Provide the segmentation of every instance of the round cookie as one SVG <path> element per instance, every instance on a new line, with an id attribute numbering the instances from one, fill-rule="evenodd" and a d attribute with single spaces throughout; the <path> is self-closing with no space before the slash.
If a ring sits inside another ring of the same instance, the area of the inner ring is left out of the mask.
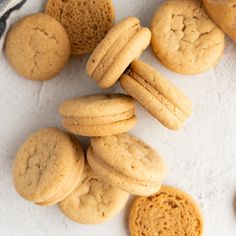
<path id="1" fill-rule="evenodd" d="M 62 123 L 63 127 L 73 133 L 78 134 L 84 136 L 88 136 L 92 137 L 97 136 L 106 136 L 123 133 L 129 131 L 136 123 L 135 108 L 134 101 L 131 97 L 121 94 L 114 94 L 110 95 L 102 94 L 93 94 L 69 100 L 64 101 L 59 108 L 59 112 L 62 117 Z"/>
<path id="2" fill-rule="evenodd" d="M 125 205 L 128 199 L 129 194 L 123 191 L 113 187 L 107 184 L 102 182 L 94 173 L 88 165 L 85 165 L 82 183 L 78 185 L 76 189 L 66 198 L 58 204 L 62 212 L 73 221 L 83 224 L 97 224 L 102 223 L 114 217 Z"/>
<path id="3" fill-rule="evenodd" d="M 91 138 L 91 146 L 87 152 L 87 156 L 88 162 L 95 173 L 105 182 L 133 194 L 140 195 L 150 195 L 160 190 L 161 182 L 165 174 L 165 166 L 158 153 L 157 153 L 149 146 L 142 141 L 128 134 L 121 134 L 112 136 L 105 137 Z"/>
<path id="4" fill-rule="evenodd" d="M 26 78 L 32 80 L 49 80 L 56 76 L 64 67 L 70 56 L 70 44 L 68 36 L 63 26 L 52 17 L 46 14 L 36 13 L 25 17 L 18 21 L 9 31 L 6 38 L 5 49 L 6 55 L 10 63 L 17 73 Z"/>
<path id="5" fill-rule="evenodd" d="M 203 221 L 202 216 L 198 207 L 194 201 L 190 196 L 178 189 L 171 187 L 166 186 L 162 186 L 159 192 L 152 196 L 148 197 L 138 197 L 133 203 L 129 219 L 129 227 L 131 236 L 144 235 L 149 236 L 153 235 L 172 236 L 176 235 L 201 236 L 203 233 Z"/>
<path id="6" fill-rule="evenodd" d="M 176 72 L 183 74 L 196 74 L 205 71 L 216 64 L 223 53 L 224 47 L 224 34 L 212 20 L 208 16 L 204 9 L 201 1 L 197 0 L 166 0 L 156 12 L 153 17 L 151 24 L 152 39 L 151 42 L 154 53 L 163 65 Z"/>
<path id="7" fill-rule="evenodd" d="M 30 135 L 22 145 L 17 153 L 13 168 L 13 180 L 16 191 L 25 199 L 40 205 L 51 205 L 56 203 L 66 197 L 74 189 L 81 179 L 84 166 L 84 154 L 82 149 L 78 142 L 76 143 L 71 137 L 59 130 L 54 128 L 45 128 L 37 131 Z"/>
<path id="8" fill-rule="evenodd" d="M 77 154 L 76 156 L 77 158 L 77 162 L 74 167 L 72 171 L 67 176 L 63 182 L 65 183 L 57 190 L 57 191 L 54 195 L 54 196 L 50 198 L 45 201 L 37 203 L 39 205 L 44 206 L 48 206 L 53 205 L 61 201 L 71 193 L 77 186 L 82 180 L 82 176 L 84 169 L 84 152 L 82 147 L 77 139 L 71 136 L 71 138 L 74 143 L 74 147 Z"/>
<path id="9" fill-rule="evenodd" d="M 236 41 L 236 28 L 235 24 L 236 20 L 236 0 L 203 0 L 204 5 L 206 10 L 215 23 L 219 25 L 223 31 L 227 34 L 235 41 Z"/>
<path id="10" fill-rule="evenodd" d="M 120 83 L 123 89 L 129 94 L 136 99 L 157 119 L 164 125 L 168 128 L 174 130 L 178 130 L 182 128 L 185 122 L 192 112 L 192 104 L 190 100 L 173 84 L 157 71 L 149 65 L 139 60 L 136 60 L 131 63 L 130 69 L 127 73 L 121 76 Z"/>
<path id="11" fill-rule="evenodd" d="M 114 85 L 115 83 L 133 60 L 138 58 L 142 54 L 143 50 L 147 48 L 150 42 L 151 36 L 150 30 L 148 28 L 144 28 L 140 26 L 140 22 L 137 18 L 133 17 L 129 17 L 122 20 L 112 28 L 110 30 L 104 39 L 100 43 L 96 48 L 90 57 L 87 63 L 86 68 L 87 74 L 102 88 L 108 88 Z"/>
<path id="12" fill-rule="evenodd" d="M 60 22 L 65 28 L 69 36 L 71 42 L 72 48 L 72 53 L 78 55 L 82 54 L 91 53 L 97 45 L 105 36 L 109 29 L 112 27 L 115 16 L 112 0 L 98 0 L 94 1 L 82 0 L 48 0 L 45 11 L 48 14 L 52 16 Z"/>

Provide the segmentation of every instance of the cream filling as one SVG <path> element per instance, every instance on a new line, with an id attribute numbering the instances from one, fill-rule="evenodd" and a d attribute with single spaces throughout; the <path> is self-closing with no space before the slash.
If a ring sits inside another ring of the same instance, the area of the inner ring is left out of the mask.
<path id="1" fill-rule="evenodd" d="M 139 30 L 141 28 L 139 24 L 136 24 L 127 30 L 121 33 L 118 37 L 113 43 L 107 51 L 103 58 L 101 60 L 96 68 L 93 73 L 92 76 L 95 80 L 99 82 L 101 79 L 102 81 L 103 76 L 109 69 L 122 50 L 135 35 Z"/>
<path id="2" fill-rule="evenodd" d="M 100 125 L 104 124 L 113 123 L 125 120 L 128 120 L 134 116 L 134 109 L 130 109 L 130 110 L 115 115 L 105 116 L 87 117 L 72 117 L 74 116 L 67 117 L 63 116 L 63 122 L 69 125 L 83 125 L 87 126 L 94 125 Z"/>
<path id="3" fill-rule="evenodd" d="M 188 115 L 185 111 L 180 109 L 179 107 L 172 103 L 159 91 L 158 91 L 149 84 L 149 83 L 136 73 L 132 71 L 130 73 L 129 71 L 129 76 L 130 76 L 137 82 L 145 89 L 149 92 L 160 102 L 173 114 L 174 114 L 176 118 L 182 122 L 185 122 L 186 118 L 187 120 Z"/>
<path id="4" fill-rule="evenodd" d="M 123 179 L 127 182 L 130 182 L 134 184 L 143 186 L 144 187 L 155 187 L 161 184 L 160 183 L 159 181 L 154 182 L 152 181 L 146 181 L 138 179 L 134 179 L 125 175 L 124 174 L 120 172 L 115 170 L 100 158 L 95 156 L 97 155 L 95 153 L 94 155 L 92 148 L 90 149 L 92 156 L 92 157 L 95 161 L 99 165 L 103 168 L 109 171 L 109 173 L 112 173 L 112 175 L 117 176 L 119 177 L 117 178 Z"/>

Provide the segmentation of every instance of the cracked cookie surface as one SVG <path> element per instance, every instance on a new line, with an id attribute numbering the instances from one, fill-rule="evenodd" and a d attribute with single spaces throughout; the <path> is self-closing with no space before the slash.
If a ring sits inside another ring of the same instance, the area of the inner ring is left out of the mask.
<path id="1" fill-rule="evenodd" d="M 53 205 L 61 201 L 69 195 L 77 186 L 82 180 L 82 176 L 84 168 L 84 152 L 82 147 L 79 142 L 75 137 L 71 136 L 70 135 L 71 140 L 73 143 L 76 161 L 76 162 L 72 171 L 66 175 L 68 176 L 64 178 L 63 183 L 60 188 L 57 189 L 53 196 L 45 201 L 37 203 L 39 205 L 44 206 L 48 206 Z"/>
<path id="2" fill-rule="evenodd" d="M 141 235 L 150 236 L 156 235 L 169 236 L 181 236 L 185 235 L 192 236 L 201 236 L 203 233 L 203 221 L 201 213 L 198 207 L 192 198 L 185 193 L 178 189 L 172 187 L 166 186 L 162 186 L 159 192 L 152 196 L 148 197 L 139 197 L 134 200 L 131 211 L 129 219 L 129 226 L 130 232 L 132 236 L 137 236 Z"/>
<path id="3" fill-rule="evenodd" d="M 164 3 L 161 6 L 156 12 L 152 20 L 151 26 L 152 36 L 151 44 L 155 54 L 164 65 L 173 71 L 184 74 L 196 74 L 204 71 L 215 65 L 218 61 L 224 50 L 224 34 L 218 27 L 209 17 L 205 11 L 202 2 L 198 0 L 169 0 Z"/>
<path id="4" fill-rule="evenodd" d="M 88 165 L 87 163 L 85 166 L 82 183 L 78 185 L 76 189 L 65 199 L 59 203 L 59 207 L 65 215 L 69 217 L 70 219 L 79 223 L 86 224 L 96 224 L 104 222 L 110 219 L 116 215 L 125 205 L 128 199 L 129 194 L 102 182 L 94 173 Z"/>
<path id="5" fill-rule="evenodd" d="M 37 203 L 44 202 L 55 197 L 53 196 L 58 193 L 58 190 L 64 188 L 65 181 L 67 181 L 69 175 L 74 171 L 77 164 L 81 164 L 81 168 L 83 168 L 83 151 L 76 148 L 75 144 L 68 135 L 57 129 L 53 128 L 48 128 L 46 129 L 41 129 L 30 135 L 22 145 L 17 153 L 13 168 L 13 180 L 16 191 L 24 198 L 30 201 Z"/>
<path id="6" fill-rule="evenodd" d="M 5 49 L 7 58 L 17 73 L 26 78 L 32 80 L 48 80 L 54 77 L 63 69 L 69 58 L 70 54 L 70 44 L 68 36 L 63 26 L 52 17 L 46 14 L 37 13 L 25 17 L 18 21 L 10 30 L 7 35 Z"/>

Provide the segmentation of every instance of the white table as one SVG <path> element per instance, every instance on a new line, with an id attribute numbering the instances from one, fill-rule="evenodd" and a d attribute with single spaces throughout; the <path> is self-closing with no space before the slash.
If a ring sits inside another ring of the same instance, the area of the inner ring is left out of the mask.
<path id="1" fill-rule="evenodd" d="M 137 104 L 138 124 L 131 132 L 154 147 L 161 153 L 168 166 L 168 176 L 165 180 L 165 183 L 181 188 L 192 195 L 201 206 L 205 219 L 205 236 L 236 236 L 236 216 L 233 210 L 233 198 L 236 191 L 236 75 L 236 45 L 227 38 L 225 54 L 218 65 L 214 68 L 203 74 L 195 76 L 184 76 L 175 74 L 160 65 L 149 48 L 141 58 L 158 69 L 185 92 L 193 100 L 194 108 L 194 113 L 182 131 L 174 132 L 166 129 Z M 42 208 L 29 203 L 19 197 L 14 190 L 12 183 L 11 174 L 12 163 L 18 147 L 31 132 L 42 127 L 56 126 L 60 128 L 60 118 L 57 112 L 59 104 L 65 99 L 77 96 L 101 91 L 85 74 L 85 65 L 88 57 L 79 58 L 73 58 L 61 74 L 53 80 L 44 83 L 27 81 L 19 77 L 6 62 L 4 56 L 0 54 L 0 206 L 0 236 L 39 236 L 43 235 L 54 236 L 74 235 L 85 236 L 101 235 L 106 236 L 122 236 L 128 235 L 126 219 L 128 211 L 127 209 L 111 221 L 102 225 L 92 226 L 80 225 L 72 222 L 62 215 L 56 206 L 46 208 Z M 117 20 L 130 15 L 138 16 L 144 25 L 149 25 L 152 15 L 161 1 L 153 0 L 115 0 Z M 45 1 L 29 1 L 21 11 L 20 15 L 24 15 L 28 12 L 34 12 L 40 9 Z M 114 92 L 121 92 L 119 85 L 107 91 Z M 88 139 L 82 139 L 84 144 L 88 143 Z"/>

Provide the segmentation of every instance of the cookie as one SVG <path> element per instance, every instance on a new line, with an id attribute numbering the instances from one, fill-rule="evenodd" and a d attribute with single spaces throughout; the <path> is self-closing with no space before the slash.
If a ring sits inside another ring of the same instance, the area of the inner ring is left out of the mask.
<path id="1" fill-rule="evenodd" d="M 74 147 L 77 154 L 76 156 L 77 158 L 77 163 L 74 167 L 70 174 L 68 174 L 62 186 L 57 191 L 53 196 L 45 201 L 37 203 L 36 204 L 43 206 L 48 206 L 53 205 L 61 201 L 67 196 L 77 187 L 78 183 L 81 183 L 82 179 L 82 176 L 84 168 L 84 154 L 83 149 L 77 139 L 71 136 L 72 142 L 74 142 Z"/>
<path id="2" fill-rule="evenodd" d="M 222 30 L 227 34 L 235 41 L 236 41 L 236 32 L 235 28 L 236 16 L 236 1 L 234 0 L 203 0 L 204 5 L 206 10 L 215 23 L 219 25 Z"/>
<path id="3" fill-rule="evenodd" d="M 104 137 L 91 138 L 91 146 L 87 152 L 87 156 L 88 162 L 93 170 L 104 182 L 128 192 L 137 195 L 150 195 L 160 190 L 161 182 L 165 174 L 165 166 L 159 154 L 142 141 L 128 134 L 120 134 L 120 135 Z"/>
<path id="4" fill-rule="evenodd" d="M 178 189 L 172 187 L 166 186 L 162 186 L 159 192 L 152 196 L 148 197 L 138 197 L 133 203 L 129 219 L 129 227 L 131 236 L 137 236 L 141 235 L 150 236 L 156 235 L 169 236 L 179 235 L 181 236 L 185 235 L 190 236 L 201 236 L 203 233 L 203 221 L 202 216 L 199 209 L 197 205 L 191 197 L 185 193 Z"/>
<path id="5" fill-rule="evenodd" d="M 90 95 L 84 96 L 66 101 L 62 103 L 59 109 L 59 112 L 62 117 L 62 124 L 64 128 L 73 133 L 78 134 L 84 136 L 105 136 L 127 132 L 129 130 L 136 124 L 135 108 L 134 101 L 131 97 L 121 94 L 114 94 L 110 95 L 100 94 Z"/>
<path id="6" fill-rule="evenodd" d="M 88 61 L 86 67 L 87 74 L 102 88 L 108 88 L 115 84 L 115 83 L 133 60 L 138 58 L 141 54 L 144 49 L 148 46 L 150 42 L 151 36 L 149 29 L 140 26 L 140 22 L 137 18 L 133 17 L 129 17 L 122 20 L 112 28 L 110 30 L 106 36 L 95 49 Z"/>
<path id="7" fill-rule="evenodd" d="M 205 11 L 202 2 L 198 0 L 166 0 L 161 6 L 154 15 L 151 24 L 152 39 L 151 43 L 154 53 L 163 65 L 176 72 L 183 74 L 196 74 L 205 71 L 216 64 L 223 53 L 224 47 L 224 34 L 218 27 L 209 17 Z"/>
<path id="8" fill-rule="evenodd" d="M 13 26 L 11 28 L 7 35 L 5 49 L 6 55 L 9 62 L 19 75 L 31 80 L 49 80 L 56 76 L 64 67 L 70 56 L 70 44 L 68 36 L 63 26 L 52 17 L 46 14 L 36 13 L 25 17 L 20 20 Z"/>
<path id="9" fill-rule="evenodd" d="M 141 61 L 137 60 L 133 61 L 127 74 L 124 74 L 121 76 L 120 83 L 124 90 L 129 94 L 136 99 L 157 119 L 164 125 L 170 129 L 177 130 L 182 128 L 187 118 L 191 115 L 192 111 L 192 103 L 180 90 L 157 71 L 149 65 Z"/>
<path id="10" fill-rule="evenodd" d="M 82 183 L 78 185 L 76 189 L 66 198 L 58 204 L 62 212 L 73 221 L 83 224 L 97 224 L 102 223 L 112 218 L 121 211 L 121 210 L 125 205 L 128 199 L 129 194 L 123 191 L 109 185 L 101 181 L 94 173 L 88 165 L 85 166 Z"/>
<path id="11" fill-rule="evenodd" d="M 72 53 L 78 55 L 83 54 L 90 53 L 94 50 L 97 45 L 105 36 L 110 28 L 112 27 L 115 16 L 112 0 L 98 0 L 94 1 L 82 0 L 48 0 L 46 6 L 45 12 L 50 15 L 59 21 L 65 28 L 69 36 L 71 42 L 72 48 Z"/>
<path id="12" fill-rule="evenodd" d="M 45 206 L 54 204 L 62 200 L 73 191 L 81 179 L 84 166 L 84 153 L 79 143 L 74 141 L 71 137 L 59 130 L 54 128 L 45 128 L 37 131 L 30 135 L 21 146 L 16 156 L 13 169 L 13 180 L 16 191 L 25 199 L 34 203 Z"/>

